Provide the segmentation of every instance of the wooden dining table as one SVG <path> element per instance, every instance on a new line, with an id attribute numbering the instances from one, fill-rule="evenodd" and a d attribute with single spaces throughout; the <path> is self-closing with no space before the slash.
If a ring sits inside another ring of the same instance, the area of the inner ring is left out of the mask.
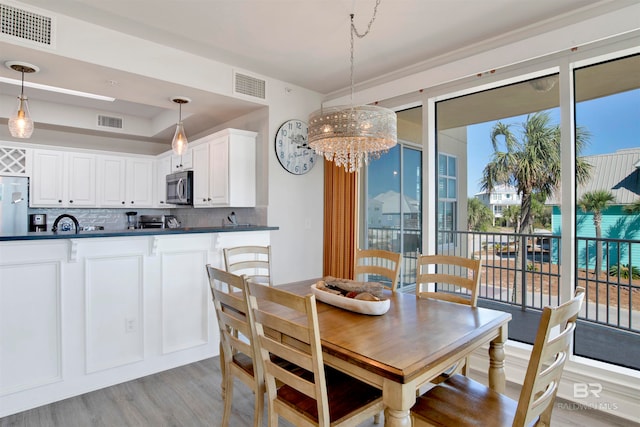
<path id="1" fill-rule="evenodd" d="M 489 386 L 498 392 L 504 392 L 505 384 L 504 361 L 504 344 L 507 338 L 507 330 L 511 315 L 505 312 L 430 299 L 419 299 L 414 294 L 385 291 L 384 298 L 390 299 L 390 308 L 384 315 L 367 315 L 353 312 L 317 301 L 318 320 L 325 364 L 333 367 L 381 389 L 385 406 L 385 427 L 400 427 L 411 426 L 410 411 L 416 400 L 416 390 L 440 374 L 456 362 L 489 342 L 489 366 L 488 370 Z M 310 287 L 316 280 L 312 280 L 278 286 L 280 288 L 301 295 L 311 294 Z"/>

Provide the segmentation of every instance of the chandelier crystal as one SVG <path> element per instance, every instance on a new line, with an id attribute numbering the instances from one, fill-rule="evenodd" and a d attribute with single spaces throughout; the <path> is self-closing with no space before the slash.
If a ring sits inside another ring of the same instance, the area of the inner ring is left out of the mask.
<path id="1" fill-rule="evenodd" d="M 351 105 L 347 105 L 322 108 L 312 113 L 309 117 L 308 138 L 310 147 L 328 160 L 334 162 L 338 167 L 343 166 L 347 172 L 356 172 L 371 159 L 379 158 L 381 154 L 397 144 L 397 117 L 395 112 L 386 108 L 369 105 L 353 105 L 354 79 L 354 35 L 361 38 L 368 34 L 375 19 L 378 6 L 381 0 L 377 0 L 372 18 L 368 25 L 367 29 L 362 35 L 358 32 L 354 24 L 354 15 L 350 14 L 351 22 L 350 40 L 351 44 L 350 54 L 351 94 Z"/>

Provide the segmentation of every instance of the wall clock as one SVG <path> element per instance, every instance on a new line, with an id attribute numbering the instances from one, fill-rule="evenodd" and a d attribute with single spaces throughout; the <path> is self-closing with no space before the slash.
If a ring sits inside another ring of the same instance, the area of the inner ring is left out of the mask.
<path id="1" fill-rule="evenodd" d="M 276 134 L 275 141 L 275 149 L 278 160 L 284 169 L 293 174 L 300 175 L 307 173 L 312 169 L 317 160 L 315 151 L 308 146 L 308 126 L 306 122 L 299 120 L 293 119 L 285 122 L 281 125 Z"/>

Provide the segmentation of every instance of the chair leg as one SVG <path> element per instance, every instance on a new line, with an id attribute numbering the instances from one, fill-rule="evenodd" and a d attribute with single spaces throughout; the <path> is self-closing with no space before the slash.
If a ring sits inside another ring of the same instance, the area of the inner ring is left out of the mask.
<path id="1" fill-rule="evenodd" d="M 464 365 L 463 365 L 461 370 L 461 374 L 465 376 L 468 376 L 469 368 L 469 356 L 467 356 L 463 361 Z"/>
<path id="2" fill-rule="evenodd" d="M 221 384 L 221 394 L 224 401 L 226 393 L 225 387 L 226 375 L 225 377 L 226 371 L 226 369 L 224 356 L 222 344 L 220 342 L 219 349 L 219 357 L 221 376 L 222 379 Z"/>
<path id="3" fill-rule="evenodd" d="M 228 427 L 230 418 L 232 402 L 233 398 L 233 382 L 234 382 L 233 378 L 230 374 L 225 377 L 224 381 L 225 385 L 225 393 L 226 395 L 224 399 L 224 409 L 222 422 L 221 427 Z"/>
<path id="4" fill-rule="evenodd" d="M 254 427 L 262 427 L 262 421 L 264 410 L 264 390 L 259 390 L 254 392 L 255 397 L 254 412 Z"/>
<path id="5" fill-rule="evenodd" d="M 270 401 L 270 405 L 268 410 L 269 416 L 269 420 L 268 427 L 278 427 L 279 423 L 279 417 L 275 410 L 272 406 L 274 405 Z"/>

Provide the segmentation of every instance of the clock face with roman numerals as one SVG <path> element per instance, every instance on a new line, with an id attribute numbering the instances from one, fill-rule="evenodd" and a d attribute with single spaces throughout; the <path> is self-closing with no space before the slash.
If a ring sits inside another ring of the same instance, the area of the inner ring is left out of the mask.
<path id="1" fill-rule="evenodd" d="M 284 122 L 277 131 L 275 139 L 275 149 L 278 160 L 284 169 L 293 174 L 300 175 L 307 173 L 312 169 L 317 160 L 316 154 L 314 150 L 308 146 L 308 125 L 303 121 L 294 119 Z"/>

